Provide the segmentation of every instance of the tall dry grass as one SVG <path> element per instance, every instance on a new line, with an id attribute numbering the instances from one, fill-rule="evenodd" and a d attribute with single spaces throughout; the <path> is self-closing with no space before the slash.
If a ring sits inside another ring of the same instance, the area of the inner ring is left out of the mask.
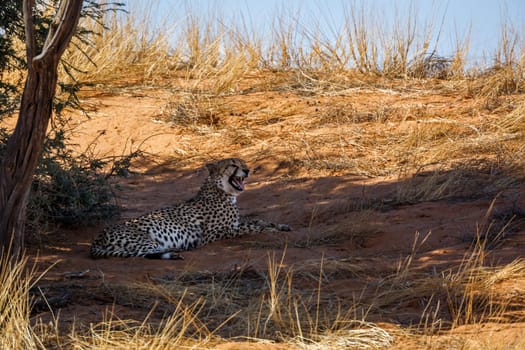
<path id="1" fill-rule="evenodd" d="M 466 324 L 501 324 L 522 320 L 521 305 L 499 287 L 507 282 L 525 278 L 525 263 L 521 258 L 505 265 L 492 267 L 487 262 L 489 240 L 498 239 L 498 235 L 481 235 L 491 227 L 488 223 L 481 226 L 471 248 L 458 266 L 441 271 L 423 272 L 413 266 L 419 249 L 424 245 L 427 237 L 416 237 L 412 251 L 401 261 L 393 275 L 379 280 L 376 291 L 372 294 L 364 293 L 353 301 L 339 299 L 324 285 L 348 268 L 351 275 L 358 276 L 364 273 L 359 265 L 345 261 L 318 259 L 309 264 L 287 265 L 284 252 L 280 255 L 268 254 L 266 273 L 253 270 L 240 270 L 222 274 L 198 273 L 186 273 L 171 279 L 160 278 L 138 286 L 106 286 L 115 295 L 117 303 L 126 303 L 132 300 L 156 300 L 149 314 L 141 321 L 121 319 L 110 308 L 102 321 L 85 325 L 81 320 L 69 330 L 64 330 L 57 317 L 54 323 L 31 322 L 29 290 L 34 284 L 34 272 L 25 270 L 27 259 L 15 264 L 4 264 L 0 277 L 3 286 L 0 300 L 2 304 L 0 344 L 5 349 L 27 348 L 122 349 L 131 347 L 135 349 L 212 348 L 228 339 L 256 342 L 279 342 L 308 349 L 344 349 L 353 348 L 384 349 L 393 345 L 396 337 L 423 334 L 433 339 L 445 329 L 455 329 Z M 402 304 L 427 302 L 419 324 L 404 331 L 387 330 L 367 320 L 369 313 L 377 313 L 377 308 L 387 312 L 395 312 Z M 159 315 L 165 316 L 158 322 Z"/>
<path id="2" fill-rule="evenodd" d="M 455 329 L 464 325 L 509 323 L 523 320 L 523 305 L 514 301 L 514 296 L 501 287 L 507 283 L 525 277 L 525 260 L 517 259 L 507 264 L 492 266 L 489 257 L 494 243 L 501 239 L 508 226 L 505 225 L 495 233 L 488 234 L 492 229 L 490 218 L 494 203 L 493 201 L 482 224 L 478 226 L 472 245 L 466 252 L 458 265 L 444 270 L 422 271 L 413 266 L 418 252 L 430 235 L 430 232 L 423 237 L 417 232 L 411 253 L 399 262 L 396 272 L 382 281 L 373 302 L 374 307 L 384 308 L 390 305 L 405 305 L 418 302 L 426 305 L 419 324 L 416 328 L 417 332 L 430 335 L 434 335 L 446 329 Z"/>
<path id="3" fill-rule="evenodd" d="M 179 348 L 208 348 L 207 344 L 212 341 L 212 334 L 198 318 L 198 314 L 202 306 L 199 301 L 191 305 L 186 305 L 180 300 L 175 311 L 159 324 L 152 324 L 149 319 L 149 315 L 141 322 L 134 320 L 122 320 L 112 313 L 107 311 L 105 319 L 95 324 L 91 324 L 88 330 L 78 331 L 73 328 L 69 337 L 69 345 L 76 349 L 131 349 L 157 350 Z"/>
<path id="4" fill-rule="evenodd" d="M 498 48 L 491 54 L 492 62 L 486 67 L 471 67 L 468 61 L 471 33 L 457 34 L 453 53 L 441 53 L 437 51 L 442 38 L 444 11 L 436 8 L 437 16 L 427 19 L 421 16 L 415 3 L 394 9 L 393 13 L 386 14 L 371 3 L 352 3 L 344 7 L 342 23 L 332 23 L 330 17 L 322 12 L 316 16 L 286 9 L 277 10 L 269 28 L 258 28 L 242 15 L 235 17 L 226 17 L 218 12 L 204 13 L 189 3 L 185 5 L 186 13 L 181 18 L 174 18 L 176 12 L 162 9 L 159 2 L 135 3 L 127 9 L 130 13 L 106 12 L 96 19 L 83 19 L 82 26 L 95 34 L 83 39 L 75 38 L 64 57 L 66 63 L 63 67 L 83 82 L 123 84 L 138 83 L 151 85 L 160 83 L 220 94 L 244 91 L 243 78 L 260 72 L 293 71 L 303 84 L 313 79 L 326 88 L 346 89 L 356 77 L 417 79 L 436 78 L 463 82 L 463 90 L 475 96 L 484 96 L 489 106 L 501 94 L 523 90 L 523 48 L 521 34 L 510 21 L 503 21 Z M 265 75 L 257 87 L 275 88 Z M 18 82 L 20 77 L 5 77 Z"/>
<path id="5" fill-rule="evenodd" d="M 101 18 L 82 18 L 80 25 L 94 34 L 88 36 L 89 40 L 76 38 L 72 38 L 72 43 L 64 55 L 64 59 L 71 67 L 76 67 L 79 71 L 73 74 L 83 81 L 94 82 L 116 82 L 125 78 L 128 82 L 141 83 L 147 81 L 154 81 L 159 77 L 169 77 L 170 72 L 177 67 L 178 50 L 172 48 L 170 42 L 170 36 L 174 29 L 172 24 L 165 23 L 162 30 L 156 29 L 153 25 L 156 5 L 152 2 L 151 6 L 136 7 L 130 15 L 121 12 L 106 11 Z"/>
<path id="6" fill-rule="evenodd" d="M 98 34 L 89 42 L 76 41 L 66 55 L 68 62 L 85 72 L 79 75 L 81 80 L 110 81 L 133 77 L 142 82 L 151 82 L 161 78 L 172 78 L 182 71 L 191 77 L 200 79 L 212 77 L 225 80 L 218 92 L 228 91 L 241 78 L 249 72 L 265 70 L 295 70 L 330 73 L 339 72 L 370 74 L 392 77 L 439 77 L 443 78 L 460 77 L 465 73 L 469 48 L 469 34 L 457 37 L 455 53 L 444 58 L 437 50 L 442 28 L 442 18 L 421 20 L 415 2 L 406 8 L 395 8 L 394 18 L 371 5 L 353 3 L 344 8 L 343 22 L 338 25 L 320 27 L 320 22 L 330 22 L 329 18 L 306 19 L 309 15 L 284 9 L 277 11 L 270 28 L 257 29 L 250 25 L 250 20 L 243 17 L 226 19 L 217 13 L 209 13 L 205 16 L 190 5 L 186 6 L 187 13 L 181 18 L 173 18 L 174 13 L 168 13 L 163 17 L 158 17 L 159 3 L 129 7 L 129 14 L 108 13 L 99 21 L 86 20 L 82 25 Z M 496 54 L 496 66 L 501 59 L 507 66 L 509 56 L 515 55 L 515 39 L 502 36 L 501 47 Z"/>
<path id="7" fill-rule="evenodd" d="M 28 268 L 28 260 L 26 256 L 16 261 L 8 254 L 1 254 L 0 260 L 0 348 L 5 349 L 44 349 L 43 343 L 33 328 L 31 324 L 30 316 L 31 312 L 31 299 L 29 296 L 29 292 L 38 278 L 35 270 L 35 266 Z"/>
<path id="8" fill-rule="evenodd" d="M 324 260 L 314 262 L 297 270 L 284 263 L 285 251 L 280 257 L 273 254 L 268 255 L 266 271 L 258 271 L 241 267 L 236 271 L 217 273 L 204 272 L 184 273 L 174 278 L 161 278 L 133 286 L 113 286 L 113 293 L 118 296 L 119 303 L 159 297 L 159 308 L 168 312 L 174 317 L 182 317 L 188 313 L 181 314 L 182 305 L 190 305 L 192 312 L 188 328 L 201 330 L 209 344 L 230 339 L 254 342 L 278 342 L 308 348 L 346 349 L 350 347 L 364 347 L 372 349 L 385 348 L 393 342 L 393 336 L 387 331 L 373 323 L 366 320 L 366 314 L 361 314 L 357 309 L 342 303 L 330 293 L 323 290 L 323 284 L 326 276 L 345 266 L 334 261 L 327 261 L 325 266 Z M 315 283 L 305 285 L 305 280 L 315 279 Z"/>
<path id="9" fill-rule="evenodd" d="M 320 259 L 316 286 L 311 290 L 309 294 L 300 289 L 296 289 L 294 281 L 294 272 L 292 267 L 287 267 L 284 262 L 285 252 L 279 258 L 274 255 L 268 255 L 267 295 L 263 296 L 260 312 L 253 327 L 256 336 L 268 337 L 269 334 L 276 333 L 281 334 L 308 348 L 329 348 L 333 349 L 362 348 L 378 349 L 387 347 L 392 343 L 394 338 L 390 333 L 374 324 L 366 321 L 366 315 L 359 315 L 357 309 L 353 307 L 335 306 L 336 300 L 323 292 L 324 259 Z"/>

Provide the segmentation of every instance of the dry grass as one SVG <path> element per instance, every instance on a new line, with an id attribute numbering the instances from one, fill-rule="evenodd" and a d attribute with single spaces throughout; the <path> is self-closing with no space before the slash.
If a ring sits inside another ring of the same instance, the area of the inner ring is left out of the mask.
<path id="1" fill-rule="evenodd" d="M 419 23 L 413 8 L 407 18 L 395 21 L 390 30 L 379 31 L 387 25 L 368 8 L 347 7 L 345 30 L 334 39 L 332 35 L 305 29 L 294 15 L 281 14 L 266 41 L 248 28 L 213 17 L 205 21 L 194 12 L 162 31 L 153 29 L 151 4 L 126 16 L 114 15 L 102 19 L 109 30 L 97 23 L 83 23 L 99 34 L 89 46 L 76 42 L 90 59 L 73 47 L 66 55 L 67 61 L 85 71 L 77 75 L 81 81 L 112 86 L 141 84 L 169 86 L 173 94 L 156 117 L 194 138 L 179 143 L 172 157 L 181 159 L 210 158 L 239 150 L 256 160 L 271 156 L 286 168 L 288 178 L 347 175 L 398 180 L 395 189 L 363 207 L 350 207 L 347 203 L 312 214 L 311 221 L 324 222 L 331 214 L 347 214 L 347 219 L 293 243 L 302 248 L 351 241 L 358 248 L 381 229 L 372 219 L 383 202 L 393 205 L 452 199 L 468 199 L 491 196 L 523 181 L 525 127 L 523 93 L 523 52 L 517 32 L 503 25 L 500 46 L 491 69 L 466 70 L 469 38 L 458 38 L 454 57 L 441 57 L 434 52 L 438 34 L 434 23 Z M 26 272 L 26 258 L 19 265 L 0 259 L 0 308 L 0 348 L 165 349 L 176 347 L 211 348 L 225 339 L 288 343 L 304 349 L 387 348 L 396 342 L 394 333 L 370 322 L 371 314 L 391 316 L 415 305 L 421 311 L 403 331 L 407 337 L 423 334 L 432 340 L 446 330 L 457 330 L 463 325 L 501 324 L 523 320 L 523 297 L 520 291 L 506 294 L 500 288 L 513 280 L 525 280 L 525 262 L 521 259 L 499 266 L 488 264 L 489 245 L 498 237 L 488 221 L 473 235 L 477 238 L 460 263 L 440 270 L 421 270 L 414 263 L 425 240 L 418 236 L 411 251 L 387 277 L 370 268 L 379 261 L 346 258 L 310 260 L 292 267 L 285 264 L 285 256 L 268 255 L 267 270 L 261 271 L 245 266 L 230 272 L 188 272 L 174 277 L 154 278 L 147 283 L 134 285 L 101 285 L 101 292 L 116 298 L 115 304 L 139 307 L 149 314 L 141 322 L 120 319 L 112 311 L 100 322 L 59 331 L 59 323 L 31 325 L 29 291 L 36 276 Z M 334 283 L 357 283 L 363 290 L 353 298 L 341 297 L 329 286 Z M 473 339 L 461 341 L 463 349 L 491 348 L 492 344 Z M 457 339 L 441 339 L 444 348 L 457 345 Z M 513 347 L 518 349 L 524 344 L 523 338 Z"/>
<path id="2" fill-rule="evenodd" d="M 159 324 L 151 324 L 147 316 L 141 323 L 134 320 L 121 320 L 113 314 L 108 314 L 106 319 L 90 326 L 88 331 L 79 332 L 73 329 L 66 344 L 61 345 L 77 349 L 152 349 L 156 350 L 165 349 L 171 349 L 175 347 L 193 347 L 206 348 L 211 339 L 212 334 L 197 318 L 201 305 L 197 302 L 191 305 L 185 305 L 181 300 L 172 314 Z"/>
<path id="3" fill-rule="evenodd" d="M 490 266 L 488 257 L 490 253 L 488 246 L 505 234 L 505 226 L 495 235 L 482 232 L 491 230 L 491 224 L 486 223 L 478 228 L 475 240 L 458 266 L 440 271 L 422 271 L 412 266 L 417 254 L 418 249 L 423 246 L 430 233 L 423 238 L 416 234 L 412 251 L 408 256 L 401 260 L 395 273 L 381 281 L 377 288 L 381 291 L 374 297 L 373 306 L 386 311 L 394 305 L 396 309 L 416 303 L 426 306 L 416 330 L 427 334 L 435 334 L 445 329 L 454 329 L 463 325 L 518 322 L 523 321 L 523 306 L 521 302 L 521 298 L 517 299 L 513 292 L 505 290 L 505 283 L 523 279 L 525 275 L 525 261 L 518 259 L 501 266 Z M 492 206 L 488 211 L 486 219 L 488 223 Z"/>
<path id="4" fill-rule="evenodd" d="M 28 269 L 26 256 L 17 262 L 7 255 L 2 254 L 0 257 L 0 329 L 0 348 L 5 349 L 43 349 L 44 347 L 39 337 L 33 328 L 30 321 L 31 307 L 31 300 L 29 297 L 29 292 L 34 286 L 38 279 L 35 271 L 35 267 Z"/>
<path id="5" fill-rule="evenodd" d="M 387 347 L 394 339 L 388 332 L 374 324 L 364 320 L 364 315 L 358 318 L 356 309 L 350 308 L 335 299 L 333 295 L 322 291 L 323 281 L 327 281 L 335 274 L 342 276 L 344 270 L 353 270 L 357 268 L 350 263 L 331 261 L 321 261 L 302 266 L 298 272 L 284 265 L 284 253 L 280 258 L 272 254 L 268 254 L 268 271 L 260 272 L 248 267 L 226 273 L 188 273 L 172 278 L 155 279 L 150 283 L 138 285 L 132 288 L 111 286 L 111 293 L 118 297 L 117 303 L 134 303 L 144 298 L 158 298 L 159 308 L 174 316 L 180 314 L 181 305 L 199 305 L 198 309 L 192 306 L 192 315 L 198 315 L 198 321 L 191 318 L 191 325 L 195 328 L 208 331 L 208 339 L 212 335 L 241 340 L 283 342 L 299 345 L 301 348 L 314 349 L 322 348 L 345 349 L 349 346 L 360 346 L 364 348 L 377 349 Z M 304 283 L 306 279 L 311 287 L 304 289 Z M 317 273 L 312 269 L 319 269 Z"/>
<path id="6" fill-rule="evenodd" d="M 522 150 L 520 124 L 520 98 L 509 100 L 504 109 L 491 113 L 471 100 L 459 100 L 454 96 L 442 91 L 451 89 L 445 83 L 435 82 L 429 86 L 421 86 L 418 82 L 398 84 L 393 80 L 394 87 L 387 90 L 370 87 L 366 89 L 356 88 L 326 95 L 316 92 L 311 96 L 304 96 L 303 91 L 258 92 L 256 81 L 251 92 L 232 94 L 226 96 L 200 92 L 176 92 L 162 110 L 160 118 L 183 130 L 203 135 L 202 153 L 209 153 L 226 146 L 233 150 L 242 147 L 245 151 L 254 153 L 254 158 L 263 157 L 268 151 L 270 139 L 274 150 L 286 150 L 286 157 L 281 160 L 290 164 L 290 172 L 298 176 L 307 173 L 311 175 L 351 173 L 367 177 L 396 177 L 400 184 L 394 200 L 404 203 L 459 197 L 471 197 L 494 194 L 517 183 L 521 177 L 523 165 L 518 156 Z M 255 79 L 266 79 L 271 73 L 260 73 Z M 295 73 L 287 73 L 290 79 Z M 481 186 L 486 190 L 479 192 Z"/>
<path id="7" fill-rule="evenodd" d="M 447 329 L 460 329 L 462 325 L 503 324 L 523 320 L 523 306 L 515 294 L 504 292 L 503 286 L 510 281 L 525 280 L 525 264 L 523 260 L 516 260 L 503 266 L 493 267 L 486 264 L 487 259 L 486 240 L 478 239 L 458 266 L 440 271 L 425 272 L 413 267 L 417 252 L 427 238 L 416 238 L 412 252 L 403 259 L 392 276 L 380 279 L 370 267 L 371 261 L 349 260 L 314 260 L 293 266 L 285 265 L 285 255 L 268 254 L 268 271 L 258 271 L 246 266 L 230 272 L 185 273 L 176 277 L 156 278 L 145 284 L 129 285 L 108 285 L 106 292 L 114 296 L 117 305 L 151 308 L 144 321 L 121 320 L 111 310 L 104 320 L 86 327 L 81 324 L 64 336 L 58 333 L 58 324 L 45 326 L 38 324 L 35 331 L 30 330 L 36 343 L 63 348 L 96 349 L 118 349 L 130 346 L 139 349 L 165 349 L 173 346 L 211 348 L 227 339 L 257 342 L 280 342 L 306 349 L 345 349 L 353 347 L 372 349 L 385 349 L 394 344 L 396 338 L 423 336 L 445 346 L 458 343 L 474 344 L 470 338 L 439 336 L 439 342 L 434 340 Z M 425 303 L 419 321 L 404 330 L 388 330 L 366 320 L 379 309 L 382 314 L 398 313 L 406 306 L 415 303 Z M 338 298 L 326 285 L 339 281 L 365 281 L 376 277 L 378 282 L 375 292 L 369 287 L 352 300 Z M 480 345 L 482 337 L 474 342 Z"/>
<path id="8" fill-rule="evenodd" d="M 228 20 L 216 14 L 209 15 L 205 21 L 197 10 L 187 4 L 187 16 L 173 20 L 168 13 L 160 20 L 154 16 L 160 5 L 154 2 L 147 5 L 130 7 L 130 14 L 107 14 L 98 22 L 87 21 L 82 25 L 100 35 L 84 42 L 76 41 L 66 56 L 69 65 L 79 68 L 78 76 L 82 81 L 120 83 L 124 81 L 149 85 L 164 82 L 166 78 L 177 80 L 191 80 L 194 88 L 198 85 L 217 94 L 242 90 L 242 79 L 254 72 L 269 71 L 296 71 L 300 84 L 321 84 L 324 90 L 345 86 L 355 76 L 363 80 L 368 76 L 394 78 L 435 78 L 461 80 L 467 75 L 465 89 L 475 96 L 483 96 L 488 101 L 498 96 L 521 88 L 523 71 L 522 52 L 519 34 L 509 22 L 502 24 L 499 47 L 494 53 L 494 67 L 477 73 L 466 66 L 471 34 L 456 38 L 456 47 L 451 57 L 441 57 L 436 51 L 441 35 L 440 19 L 420 20 L 416 4 L 394 10 L 395 19 L 389 18 L 372 5 L 359 7 L 355 4 L 346 7 L 341 32 L 328 25 L 328 32 L 321 32 L 319 23 L 312 28 L 301 22 L 299 13 L 283 10 L 278 13 L 268 33 L 261 33 L 247 25 L 246 19 Z M 328 19 L 316 18 L 319 22 Z"/>
<path id="9" fill-rule="evenodd" d="M 307 349 L 345 349 L 353 347 L 372 349 L 384 349 L 394 344 L 396 337 L 413 337 L 417 334 L 433 339 L 447 329 L 459 329 L 462 325 L 503 324 L 523 320 L 523 300 L 515 297 L 521 292 L 507 292 L 505 285 L 511 281 L 525 280 L 525 262 L 519 259 L 505 265 L 493 267 L 487 264 L 489 239 L 498 238 L 480 233 L 490 229 L 490 224 L 480 226 L 476 240 L 459 265 L 439 271 L 423 271 L 414 266 L 418 251 L 428 238 L 416 236 L 411 253 L 401 260 L 395 272 L 389 277 L 377 276 L 371 260 L 349 259 L 316 259 L 290 266 L 285 263 L 285 255 L 268 254 L 267 271 L 258 271 L 247 266 L 228 272 L 184 273 L 174 277 L 156 278 L 145 284 L 127 285 L 104 285 L 105 292 L 114 297 L 116 305 L 132 305 L 149 311 L 143 321 L 122 320 L 111 309 L 100 322 L 88 325 L 80 323 L 64 333 L 57 317 L 54 323 L 30 325 L 29 320 L 30 311 L 29 294 L 34 274 L 23 272 L 26 260 L 16 265 L 3 264 L 2 279 L 4 307 L 1 320 L 4 326 L 2 345 L 7 348 L 36 348 L 115 349 L 127 348 L 148 349 L 166 349 L 176 347 L 212 348 L 226 339 L 247 340 L 253 342 L 281 342 Z M 413 303 L 425 303 L 419 321 L 402 331 L 387 330 L 367 320 L 371 315 L 396 313 Z M 328 286 L 337 281 L 367 282 L 364 290 L 352 299 L 338 297 Z M 438 344 L 457 344 L 457 339 L 441 337 Z M 459 338 L 466 344 L 475 344 L 466 338 Z M 371 278 L 377 281 L 366 287 Z"/>
<path id="10" fill-rule="evenodd" d="M 250 21 L 244 18 L 229 18 L 213 13 L 205 15 L 186 3 L 186 16 L 175 19 L 170 11 L 159 17 L 160 5 L 157 1 L 130 6 L 128 14 L 108 12 L 96 20 L 83 19 L 83 27 L 97 34 L 85 39 L 75 38 L 64 58 L 67 63 L 64 68 L 75 75 L 81 82 L 120 85 L 140 84 L 147 85 L 185 85 L 190 90 L 226 94 L 245 91 L 243 81 L 253 73 L 266 72 L 294 72 L 295 82 L 289 80 L 287 88 L 313 90 L 319 92 L 346 89 L 357 82 L 362 83 L 368 79 L 420 79 L 437 78 L 456 82 L 462 85 L 462 91 L 483 100 L 487 107 L 493 108 L 501 95 L 523 90 L 523 50 L 520 34 L 510 21 L 502 23 L 498 48 L 492 53 L 493 61 L 489 69 L 466 66 L 470 43 L 470 33 L 455 38 L 455 49 L 450 57 L 442 57 L 436 50 L 441 39 L 442 18 L 424 19 L 418 12 L 416 4 L 410 4 L 403 8 L 397 8 L 388 16 L 371 4 L 351 4 L 345 7 L 341 31 L 327 18 L 315 18 L 311 24 L 305 21 L 299 12 L 283 10 L 278 12 L 270 29 L 262 33 L 249 25 Z M 276 89 L 276 82 L 268 82 L 266 76 L 257 84 L 258 88 Z M 436 8 L 436 13 L 445 16 L 443 9 Z M 328 23 L 323 32 L 321 22 Z M 11 77 L 16 82 L 19 77 Z"/>

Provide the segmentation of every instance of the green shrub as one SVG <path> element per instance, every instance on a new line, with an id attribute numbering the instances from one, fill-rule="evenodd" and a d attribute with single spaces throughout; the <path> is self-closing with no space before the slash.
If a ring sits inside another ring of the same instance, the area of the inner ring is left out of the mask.
<path id="1" fill-rule="evenodd" d="M 67 135 L 63 128 L 49 134 L 44 145 L 39 163 L 35 171 L 28 204 L 28 222 L 35 224 L 61 224 L 69 226 L 76 226 L 90 224 L 105 220 L 119 214 L 119 208 L 116 202 L 114 189 L 109 180 L 109 175 L 103 170 L 111 166 L 111 174 L 118 174 L 127 173 L 124 168 L 130 165 L 129 160 L 138 154 L 137 153 L 114 160 L 112 164 L 100 159 L 92 158 L 85 154 L 75 155 L 67 144 Z M 0 129 L 0 159 L 2 158 L 8 135 L 5 129 Z"/>
<path id="2" fill-rule="evenodd" d="M 96 159 L 91 159 L 84 154 L 74 156 L 65 143 L 66 138 L 64 130 L 60 129 L 47 138 L 43 150 L 41 159 L 36 170 L 32 185 L 28 212 L 32 221 L 59 223 L 70 225 L 84 224 L 110 218 L 118 213 L 118 209 L 112 187 L 102 170 L 106 162 Z"/>

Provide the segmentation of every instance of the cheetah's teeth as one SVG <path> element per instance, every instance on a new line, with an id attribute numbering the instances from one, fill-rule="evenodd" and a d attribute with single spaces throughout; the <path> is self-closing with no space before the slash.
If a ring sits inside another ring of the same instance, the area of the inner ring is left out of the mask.
<path id="1" fill-rule="evenodd" d="M 230 180 L 231 185 L 235 188 L 240 191 L 243 191 L 245 188 L 244 182 L 245 178 L 246 177 L 238 176 L 233 176 Z"/>

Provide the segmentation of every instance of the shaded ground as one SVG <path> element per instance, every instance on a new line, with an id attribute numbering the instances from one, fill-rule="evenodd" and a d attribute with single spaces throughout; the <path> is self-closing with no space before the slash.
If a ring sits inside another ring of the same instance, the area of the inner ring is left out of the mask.
<path id="1" fill-rule="evenodd" d="M 317 134 L 341 136 L 340 125 L 306 126 L 305 115 L 328 113 L 323 101 L 334 104 L 333 117 L 348 118 L 337 107 L 351 106 L 359 96 L 311 99 L 304 100 L 300 110 L 295 96 L 264 96 L 254 94 L 252 101 L 261 100 L 254 112 L 233 99 L 225 98 L 228 108 L 243 116 L 220 114 L 223 128 L 195 127 L 191 131 L 159 120 L 159 114 L 170 94 L 165 91 L 131 90 L 112 94 L 86 93 L 85 102 L 95 107 L 90 120 L 75 116 L 72 123 L 78 122 L 75 141 L 83 151 L 100 134 L 93 152 L 100 155 L 115 155 L 139 148 L 145 156 L 134 165 L 137 174 L 114 180 L 119 184 L 118 197 L 123 209 L 121 220 L 187 199 L 196 193 L 206 174 L 202 166 L 206 161 L 231 156 L 243 157 L 254 171 L 239 202 L 242 214 L 291 225 L 294 230 L 276 235 L 265 234 L 218 242 L 183 254 L 185 259 L 180 261 L 160 261 L 140 259 L 91 259 L 88 255 L 90 241 L 100 232 L 102 225 L 72 230 L 62 229 L 29 246 L 40 271 L 52 267 L 38 284 L 52 310 L 40 299 L 34 311 L 34 319 L 50 320 L 58 317 L 65 330 L 74 321 L 81 327 L 101 320 L 109 309 L 121 319 L 142 320 L 157 302 L 157 309 L 152 315 L 152 321 L 158 322 L 174 308 L 160 293 L 149 296 L 144 290 L 173 283 L 190 291 L 196 286 L 223 285 L 228 278 L 242 282 L 237 292 L 241 299 L 251 297 L 250 291 L 268 290 L 268 258 L 283 262 L 283 269 L 292 268 L 295 274 L 294 288 L 314 291 L 319 283 L 320 269 L 324 269 L 321 287 L 327 305 L 331 302 L 366 313 L 366 319 L 393 330 L 421 323 L 429 300 L 421 298 L 387 301 L 383 306 L 377 296 L 393 287 L 386 283 L 402 269 L 408 257 L 412 257 L 410 273 L 439 273 L 460 264 L 466 253 L 476 240 L 476 233 L 490 237 L 487 249 L 489 266 L 502 266 L 522 257 L 525 245 L 525 186 L 515 183 L 499 193 L 491 188 L 490 174 L 471 169 L 467 181 L 475 186 L 475 190 L 460 190 L 437 201 L 415 196 L 405 202 L 399 194 L 420 185 L 419 179 L 389 175 L 369 177 L 362 169 L 367 161 L 355 162 L 355 171 L 338 168 L 336 162 L 354 156 L 338 154 L 336 144 L 313 144 L 309 136 Z M 391 108 L 384 117 L 399 124 L 395 128 L 409 128 L 412 117 L 404 118 L 391 111 L 410 102 L 411 97 L 425 106 L 419 114 L 436 105 L 443 106 L 455 100 L 457 109 L 466 108 L 468 101 L 454 96 L 412 96 L 409 90 L 403 98 L 389 94 L 376 96 Z M 370 128 L 394 128 L 382 122 L 376 127 L 377 116 L 356 111 L 351 125 L 355 133 L 366 134 Z M 520 280 L 503 287 L 523 302 L 525 291 Z M 226 325 L 218 333 L 225 336 L 240 336 L 238 327 Z M 455 172 L 467 173 L 464 166 L 450 168 L 442 173 L 443 178 L 454 176 Z M 284 133 L 305 133 L 302 140 L 292 138 L 289 143 L 282 142 Z M 450 316 L 445 308 L 436 314 L 442 316 L 444 329 Z M 516 320 L 523 320 L 523 304 L 516 306 Z M 302 148 L 307 149 L 305 159 L 311 162 L 309 166 L 300 163 Z M 208 327 L 218 326 L 224 319 L 214 319 L 211 315 Z M 510 327 L 496 325 L 493 329 L 507 332 Z M 518 338 L 522 331 L 519 326 L 512 334 Z M 375 97 L 369 97 L 364 103 L 373 103 Z M 319 162 L 330 165 L 323 168 L 316 166 Z M 219 148 L 221 137 L 228 140 Z M 295 110 L 286 115 L 287 108 Z"/>

